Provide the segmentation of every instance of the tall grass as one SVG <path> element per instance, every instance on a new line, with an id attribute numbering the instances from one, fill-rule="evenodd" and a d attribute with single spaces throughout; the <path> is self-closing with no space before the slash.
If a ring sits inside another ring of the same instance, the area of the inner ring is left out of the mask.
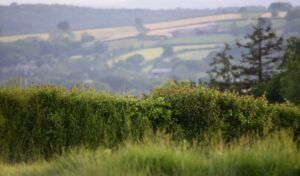
<path id="1" fill-rule="evenodd" d="M 261 139 L 254 136 L 246 136 L 241 138 L 230 144 L 226 144 L 217 137 L 209 145 L 193 144 L 186 141 L 176 142 L 163 138 L 147 140 L 140 144 L 134 144 L 128 143 L 117 149 L 108 149 L 100 148 L 94 151 L 79 149 L 62 155 L 50 161 L 42 161 L 29 164 L 8 165 L 0 164 L 0 176 L 9 175 L 13 176 L 18 175 L 48 176 L 57 175 L 66 175 L 79 176 L 84 175 L 88 176 L 107 175 L 195 175 L 232 176 L 239 175 L 237 176 L 249 175 L 296 176 L 300 174 L 300 151 L 296 146 L 290 134 L 286 132 L 279 132 Z"/>

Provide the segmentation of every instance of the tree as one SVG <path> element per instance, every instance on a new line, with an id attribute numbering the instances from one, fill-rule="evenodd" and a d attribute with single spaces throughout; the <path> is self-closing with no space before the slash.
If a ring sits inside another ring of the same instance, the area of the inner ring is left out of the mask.
<path id="1" fill-rule="evenodd" d="M 284 98 L 296 104 L 300 104 L 300 93 L 299 95 L 300 89 L 300 38 L 293 37 L 289 39 L 288 39 L 287 43 L 288 43 L 283 62 L 281 66 L 283 70 L 283 71 L 280 76 L 281 76 L 280 82 L 281 86 L 281 93 Z"/>
<path id="2" fill-rule="evenodd" d="M 90 35 L 86 33 L 85 33 L 81 35 L 81 39 L 80 42 L 83 43 L 89 43 L 95 41 L 95 37 L 92 35 Z"/>
<path id="3" fill-rule="evenodd" d="M 269 7 L 269 10 L 274 11 L 290 11 L 288 10 L 292 9 L 293 5 L 292 7 L 291 3 L 287 2 L 274 2 L 276 3 L 272 3 Z"/>
<path id="4" fill-rule="evenodd" d="M 63 21 L 59 23 L 58 23 L 56 27 L 57 27 L 57 29 L 65 32 L 70 30 L 70 26 L 68 22 L 67 21 Z"/>
<path id="5" fill-rule="evenodd" d="M 139 35 L 141 36 L 145 36 L 148 30 L 144 27 L 144 21 L 140 18 L 136 18 L 135 21 L 135 26 L 137 30 L 138 30 L 140 34 Z"/>
<path id="6" fill-rule="evenodd" d="M 173 46 L 169 45 L 165 45 L 167 46 L 163 46 L 163 52 L 162 57 L 168 57 L 173 56 L 174 52 L 173 50 Z"/>
<path id="7" fill-rule="evenodd" d="M 256 85 L 269 79 L 273 75 L 278 72 L 278 67 L 282 58 L 281 53 L 283 40 L 281 37 L 277 37 L 276 33 L 273 30 L 270 24 L 267 24 L 263 18 L 259 18 L 257 25 L 253 26 L 253 32 L 245 36 L 246 43 L 244 44 L 237 42 L 237 46 L 244 49 L 248 51 L 247 53 L 243 53 L 241 57 L 241 64 L 239 67 L 240 73 L 240 77 L 243 81 L 243 85 L 245 89 L 252 89 Z"/>
<path id="8" fill-rule="evenodd" d="M 287 18 L 288 22 L 289 21 L 295 20 L 300 18 L 300 7 L 296 7 L 298 8 L 294 8 L 289 11 L 286 18 Z"/>
<path id="9" fill-rule="evenodd" d="M 3 31 L 3 30 L 0 26 L 0 35 L 2 35 Z"/>
<path id="10" fill-rule="evenodd" d="M 233 57 L 227 53 L 231 50 L 231 49 L 229 45 L 225 42 L 224 47 L 224 48 L 221 52 L 217 53 L 210 65 L 212 68 L 208 73 L 210 77 L 210 85 L 214 87 L 218 87 L 221 90 L 230 90 L 234 89 L 237 76 L 237 70 L 233 63 Z"/>

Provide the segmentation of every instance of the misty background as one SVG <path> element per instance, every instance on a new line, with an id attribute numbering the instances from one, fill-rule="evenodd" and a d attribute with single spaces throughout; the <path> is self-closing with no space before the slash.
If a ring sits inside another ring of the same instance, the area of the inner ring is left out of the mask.
<path id="1" fill-rule="evenodd" d="M 179 1 L 163 0 L 143 1 L 139 0 L 104 0 L 100 2 L 92 0 L 80 1 L 58 1 L 52 0 L 40 2 L 31 0 L 13 1 L 1 0 L 0 7 L 0 85 L 4 86 L 8 85 L 27 86 L 34 84 L 47 84 L 71 87 L 75 85 L 93 87 L 99 90 L 107 90 L 117 92 L 128 92 L 134 94 L 139 94 L 147 92 L 156 86 L 164 84 L 169 80 L 188 80 L 205 83 L 209 82 L 209 76 L 207 72 L 211 69 L 210 64 L 212 60 L 224 47 L 224 42 L 232 46 L 230 54 L 237 58 L 241 57 L 242 50 L 235 46 L 236 40 L 243 41 L 245 36 L 252 31 L 259 17 L 264 17 L 278 35 L 286 39 L 292 36 L 300 36 L 300 17 L 299 2 L 295 0 L 283 1 L 289 3 L 275 3 L 270 0 L 259 1 L 249 0 L 229 0 L 225 1 L 215 0 L 208 1 L 196 0 Z"/>
<path id="2" fill-rule="evenodd" d="M 278 2 L 278 0 L 209 0 L 211 1 L 203 0 L 175 0 L 177 1 L 171 0 L 150 0 L 152 1 L 146 0 L 100 0 L 102 1 L 94 0 L 84 0 L 86 1 L 78 0 L 49 0 L 45 1 L 35 0 L 1 0 L 0 4 L 4 5 L 8 5 L 14 2 L 21 4 L 41 4 L 39 3 L 48 4 L 61 4 L 81 6 L 91 7 L 114 8 L 130 8 L 130 9 L 134 8 L 157 9 L 171 9 L 179 7 L 184 8 L 200 9 L 209 8 L 229 7 L 244 6 L 267 6 L 274 2 Z M 300 1 L 296 0 L 282 0 L 279 2 L 287 2 L 291 3 L 295 6 L 300 5 Z"/>

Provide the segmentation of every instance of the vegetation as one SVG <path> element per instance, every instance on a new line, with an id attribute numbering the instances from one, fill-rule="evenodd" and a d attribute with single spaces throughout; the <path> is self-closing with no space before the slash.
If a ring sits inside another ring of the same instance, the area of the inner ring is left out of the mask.
<path id="1" fill-rule="evenodd" d="M 154 91 L 149 95 L 143 98 L 124 97 L 95 92 L 89 89 L 84 91 L 75 88 L 68 90 L 61 88 L 45 86 L 39 86 L 26 89 L 10 88 L 2 88 L 0 92 L 0 115 L 1 119 L 0 132 L 1 139 L 0 144 L 0 152 L 1 160 L 10 162 L 23 161 L 30 161 L 44 158 L 48 159 L 56 155 L 73 148 L 83 146 L 89 149 L 95 149 L 99 147 L 113 147 L 129 139 L 134 142 L 142 141 L 147 136 L 160 131 L 164 131 L 168 133 L 176 140 L 202 141 L 218 132 L 222 135 L 224 140 L 228 142 L 249 134 L 257 134 L 261 137 L 275 130 L 283 128 L 292 130 L 295 141 L 299 140 L 300 120 L 300 109 L 289 105 L 269 105 L 265 99 L 256 99 L 249 97 L 240 97 L 235 94 L 218 92 L 201 87 L 193 88 L 186 86 L 161 88 Z"/>
<path id="2" fill-rule="evenodd" d="M 270 24 L 266 24 L 265 20 L 260 18 L 257 25 L 253 27 L 253 32 L 244 37 L 250 41 L 245 44 L 237 43 L 238 47 L 242 47 L 248 49 L 247 54 L 242 54 L 241 59 L 242 57 L 240 68 L 240 73 L 239 77 L 244 81 L 246 88 L 250 89 L 257 84 L 267 80 L 277 71 L 277 68 L 280 63 L 281 56 L 280 56 L 282 48 L 283 39 L 281 37 L 277 37 L 276 33 L 273 30 Z"/>
<path id="3" fill-rule="evenodd" d="M 8 165 L 4 164 L 0 164 L 1 176 L 9 175 L 13 176 L 22 175 L 29 175 L 36 176 L 40 175 L 49 176 L 55 175 L 59 176 L 68 175 L 85 175 L 89 176 L 108 175 L 188 175 L 236 176 L 259 175 L 288 176 L 297 176 L 300 172 L 300 154 L 299 150 L 293 142 L 289 134 L 284 132 L 280 132 L 262 139 L 255 139 L 250 136 L 244 137 L 230 145 L 226 145 L 223 141 L 216 137 L 207 145 L 190 144 L 185 141 L 179 142 L 170 141 L 167 137 L 159 136 L 153 139 L 148 139 L 140 144 L 132 144 L 128 143 L 117 149 L 105 149 L 100 148 L 94 151 L 89 151 L 82 149 L 73 151 L 62 155 L 50 161 L 43 161 L 26 164 Z"/>
<path id="4" fill-rule="evenodd" d="M 234 84 L 236 81 L 237 74 L 237 70 L 236 66 L 233 65 L 233 56 L 229 55 L 228 54 L 231 48 L 230 47 L 227 43 L 223 44 L 225 45 L 224 50 L 223 50 L 215 56 L 210 64 L 210 66 L 214 68 L 208 72 L 210 76 L 210 85 L 215 87 L 219 87 L 221 91 L 222 90 L 230 90 L 233 88 Z"/>

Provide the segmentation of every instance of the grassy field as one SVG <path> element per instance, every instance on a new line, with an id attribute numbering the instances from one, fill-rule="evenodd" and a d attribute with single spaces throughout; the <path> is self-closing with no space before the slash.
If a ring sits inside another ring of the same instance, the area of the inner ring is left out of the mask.
<path id="1" fill-rule="evenodd" d="M 163 52 L 163 49 L 161 47 L 158 47 L 154 48 L 150 48 L 142 49 L 134 51 L 118 56 L 117 57 L 113 59 L 108 61 L 108 65 L 110 66 L 114 63 L 121 61 L 123 61 L 132 56 L 137 55 L 142 55 L 145 59 L 146 61 L 150 61 L 157 58 L 161 56 Z"/>
<path id="2" fill-rule="evenodd" d="M 168 40 L 168 41 L 162 43 L 165 45 L 176 45 L 193 44 L 220 44 L 223 42 L 231 42 L 235 40 L 235 38 L 233 35 L 227 34 L 220 34 L 216 35 L 212 35 L 198 36 L 184 37 L 180 37 Z"/>
<path id="3" fill-rule="evenodd" d="M 107 45 L 109 50 L 116 50 L 130 48 L 135 48 L 150 47 L 157 43 L 157 41 L 151 40 L 144 40 L 137 38 L 127 38 L 129 39 L 125 39 L 110 41 L 106 42 L 106 46 Z"/>
<path id="4" fill-rule="evenodd" d="M 132 144 L 128 143 L 120 146 L 114 149 L 99 149 L 92 151 L 80 149 L 48 161 L 41 161 L 32 163 L 12 165 L 0 164 L 0 176 L 18 176 L 22 175 L 39 176 L 50 176 L 54 175 L 59 176 L 64 176 L 68 175 L 77 176 L 86 175 L 84 176 L 117 175 L 179 175 L 185 175 L 189 176 L 196 175 L 227 176 L 269 175 L 276 176 L 298 176 L 300 173 L 300 153 L 290 136 L 285 131 L 261 140 L 250 137 L 244 137 L 230 145 L 227 145 L 219 139 L 217 137 L 211 140 L 209 144 L 205 146 L 197 144 L 191 144 L 185 141 L 177 142 L 168 139 L 168 136 L 162 136 L 158 139 L 145 141 L 140 144 Z"/>
<path id="5" fill-rule="evenodd" d="M 231 14 L 224 14 L 218 15 L 206 16 L 194 18 L 179 20 L 164 22 L 149 24 L 145 25 L 146 28 L 150 30 L 155 30 L 173 28 L 185 26 L 196 25 L 205 23 L 209 23 L 219 21 L 229 20 L 240 19 L 242 18 L 241 14 L 237 13 L 233 13 Z"/>
<path id="6" fill-rule="evenodd" d="M 218 45 L 216 44 L 204 44 L 200 45 L 189 45 L 175 46 L 173 49 L 175 53 L 180 52 L 188 50 L 201 49 L 212 49 L 218 47 Z"/>
<path id="7" fill-rule="evenodd" d="M 231 20 L 240 20 L 244 18 L 255 18 L 259 16 L 267 17 L 271 17 L 271 13 L 246 13 L 242 15 L 241 13 L 224 14 L 208 16 L 178 20 L 163 22 L 147 24 L 144 26 L 149 29 L 149 35 L 167 35 L 171 31 L 184 28 L 189 28 L 202 27 L 210 23 L 214 23 L 219 22 Z M 79 40 L 82 34 L 87 33 L 94 36 L 98 40 L 102 41 L 106 41 L 117 40 L 137 36 L 139 33 L 134 26 L 128 26 L 126 27 L 103 28 L 99 29 L 90 29 L 75 31 L 73 31 L 77 40 Z M 25 39 L 29 37 L 36 37 L 45 40 L 47 40 L 49 36 L 47 33 L 41 33 L 37 34 L 30 34 L 7 36 L 0 36 L 0 42 L 11 42 Z M 283 18 L 286 16 L 287 12 L 279 12 L 279 18 Z"/>
<path id="8" fill-rule="evenodd" d="M 209 53 L 213 51 L 217 51 L 214 49 L 207 49 L 205 50 L 197 50 L 193 51 L 185 52 L 181 54 L 178 54 L 177 57 L 181 58 L 179 59 L 188 60 L 199 60 L 203 59 L 208 56 Z"/>
<path id="9" fill-rule="evenodd" d="M 113 28 L 109 28 L 95 29 L 90 29 L 77 31 L 73 31 L 76 40 L 80 40 L 82 34 L 86 34 L 93 35 L 96 39 L 97 40 L 104 41 L 108 41 L 126 38 L 133 37 L 138 35 L 138 31 L 133 27 L 117 27 Z M 31 37 L 35 37 L 41 39 L 46 40 L 50 37 L 48 33 L 40 33 L 38 34 L 27 34 L 21 35 L 5 36 L 1 36 L 0 38 L 0 42 L 14 42 L 12 41 L 22 40 Z"/>

